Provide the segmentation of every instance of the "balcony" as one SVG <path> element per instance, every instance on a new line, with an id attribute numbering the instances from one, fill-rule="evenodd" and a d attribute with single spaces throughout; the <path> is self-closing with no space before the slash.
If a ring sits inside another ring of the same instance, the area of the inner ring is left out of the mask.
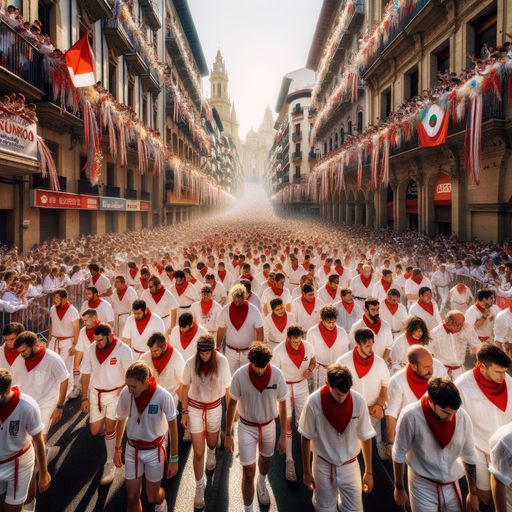
<path id="1" fill-rule="evenodd" d="M 49 176 L 43 178 L 42 174 L 33 174 L 32 188 L 37 189 L 47 190 L 51 190 L 51 188 Z M 67 192 L 67 178 L 64 176 L 58 176 L 59 189 L 63 192 Z"/>
<path id="2" fill-rule="evenodd" d="M 160 12 L 157 4 L 150 0 L 139 0 L 139 6 L 142 10 L 146 20 L 153 30 L 158 30 L 162 27 L 160 20 Z"/>
<path id="3" fill-rule="evenodd" d="M 99 189 L 98 185 L 92 186 L 89 180 L 84 180 L 80 179 L 78 180 L 77 181 L 77 192 L 78 194 L 89 195 L 99 195 Z"/>
<path id="4" fill-rule="evenodd" d="M 105 195 L 106 197 L 119 198 L 121 197 L 120 192 L 120 187 L 105 185 Z"/>
<path id="5" fill-rule="evenodd" d="M 316 153 L 313 151 L 309 151 L 308 154 L 308 160 L 311 161 L 315 161 L 317 158 Z"/>
<path id="6" fill-rule="evenodd" d="M 116 57 L 129 53 L 134 51 L 132 43 L 118 19 L 103 19 L 102 22 L 103 33 L 109 48 Z"/>
<path id="7" fill-rule="evenodd" d="M 292 135 L 292 140 L 293 142 L 297 142 L 302 140 L 302 132 L 300 131 L 295 131 Z"/>
<path id="8" fill-rule="evenodd" d="M 160 81 L 156 72 L 153 66 L 151 66 L 149 72 L 150 73 L 144 73 L 140 75 L 141 82 L 144 89 L 154 95 L 158 95 L 161 91 Z"/>
<path id="9" fill-rule="evenodd" d="M 125 190 L 125 199 L 136 200 L 137 198 L 137 190 L 133 189 L 128 189 L 127 187 Z"/>
<path id="10" fill-rule="evenodd" d="M 303 115 L 304 109 L 305 108 L 298 106 L 300 105 L 296 105 L 291 111 L 291 115 L 292 117 L 296 117 L 302 115 Z"/>
<path id="11" fill-rule="evenodd" d="M 78 4 L 82 10 L 86 12 L 89 20 L 92 25 L 97 21 L 101 19 L 112 18 L 113 16 L 112 5 L 105 0 L 78 0 Z"/>
<path id="12" fill-rule="evenodd" d="M 140 194 L 140 200 L 145 201 L 150 201 L 151 194 L 149 193 L 151 192 L 141 191 Z"/>
<path id="13" fill-rule="evenodd" d="M 134 52 L 126 53 L 125 56 L 125 60 L 129 73 L 135 76 L 138 76 L 144 73 L 148 73 L 149 69 L 142 57 L 140 53 L 136 49 Z"/>
<path id="14" fill-rule="evenodd" d="M 292 161 L 295 162 L 301 162 L 302 160 L 302 152 L 293 152 L 292 155 Z"/>

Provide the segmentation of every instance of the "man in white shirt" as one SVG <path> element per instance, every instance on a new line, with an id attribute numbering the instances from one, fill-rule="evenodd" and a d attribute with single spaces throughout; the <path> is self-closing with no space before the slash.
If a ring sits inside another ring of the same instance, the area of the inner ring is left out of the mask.
<path id="1" fill-rule="evenodd" d="M 260 286 L 268 279 L 270 271 L 270 264 L 268 263 L 264 263 L 262 269 L 262 270 L 256 277 Z"/>
<path id="2" fill-rule="evenodd" d="M 212 287 L 208 284 L 206 284 L 201 287 L 201 300 L 193 303 L 190 309 L 190 312 L 197 323 L 206 329 L 208 333 L 216 337 L 218 326 L 218 320 L 222 311 L 222 307 L 212 298 L 213 292 Z"/>
<path id="3" fill-rule="evenodd" d="M 205 275 L 205 283 L 211 286 L 213 294 L 213 300 L 215 301 L 222 307 L 224 306 L 227 300 L 227 293 L 225 288 L 222 283 L 215 280 L 215 274 L 210 272 Z"/>
<path id="4" fill-rule="evenodd" d="M 14 345 L 17 338 L 25 329 L 21 323 L 13 322 L 5 325 L 2 330 L 2 334 L 4 341 L 4 345 L 0 347 L 0 367 L 8 370 L 11 376 L 12 382 L 15 386 L 18 385 L 21 370 L 20 365 L 24 364 L 23 359 Z"/>
<path id="5" fill-rule="evenodd" d="M 226 414 L 226 434 L 224 446 L 233 455 L 233 440 L 231 434 L 237 408 L 241 417 L 238 432 L 239 460 L 243 468 L 242 481 L 242 492 L 245 512 L 253 512 L 254 484 L 257 462 L 259 473 L 256 486 L 260 503 L 265 506 L 270 505 L 270 498 L 266 485 L 266 477 L 270 464 L 270 458 L 274 452 L 276 441 L 275 417 L 279 415 L 280 425 L 280 437 L 278 443 L 278 448 L 281 455 L 285 453 L 287 441 L 285 424 L 287 416 L 286 401 L 288 390 L 284 376 L 280 369 L 270 364 L 272 353 L 262 342 L 253 342 L 249 348 L 247 358 L 248 364 L 242 366 L 234 373 L 229 393 L 230 398 Z"/>
<path id="6" fill-rule="evenodd" d="M 239 282 L 245 287 L 248 294 L 247 299 L 248 302 L 256 307 L 260 313 L 261 314 L 263 314 L 263 304 L 259 297 L 259 296 L 252 292 L 251 282 L 247 279 L 243 279 Z"/>
<path id="7" fill-rule="evenodd" d="M 290 257 L 291 263 L 290 267 L 288 269 L 288 274 L 289 286 L 290 292 L 296 287 L 300 285 L 300 280 L 302 276 L 308 274 L 307 270 L 303 266 L 299 264 L 297 257 L 293 253 Z M 270 265 L 269 268 L 270 271 Z"/>
<path id="8" fill-rule="evenodd" d="M 49 294 L 60 287 L 60 282 L 58 278 L 60 271 L 59 267 L 55 266 L 51 268 L 51 269 L 49 274 L 44 278 L 43 283 L 43 290 L 45 294 Z"/>
<path id="9" fill-rule="evenodd" d="M 261 299 L 262 304 L 263 302 L 263 311 L 264 317 L 268 316 L 271 311 L 270 303 L 273 299 L 278 297 L 282 299 L 284 304 L 287 311 L 291 311 L 291 295 L 289 289 L 285 287 L 285 281 L 286 277 L 282 272 L 277 272 L 275 276 L 275 280 L 271 287 L 268 287 L 263 293 Z"/>
<path id="10" fill-rule="evenodd" d="M 338 293 L 338 286 L 340 278 L 338 274 L 330 274 L 324 286 L 319 289 L 318 294 L 319 299 L 323 301 L 323 303 L 331 305 L 338 302 L 337 291 Z"/>
<path id="11" fill-rule="evenodd" d="M 413 304 L 409 309 L 410 316 L 418 316 L 424 320 L 430 333 L 435 327 L 436 327 L 442 323 L 442 321 L 437 304 L 432 299 L 432 292 L 429 287 L 423 286 L 418 291 L 418 301 Z"/>
<path id="12" fill-rule="evenodd" d="M 337 324 L 341 327 L 348 333 L 349 333 L 354 323 L 361 319 L 364 313 L 364 309 L 355 302 L 352 296 L 352 290 L 349 288 L 340 288 L 339 292 L 341 300 L 334 304 L 339 313 Z"/>
<path id="13" fill-rule="evenodd" d="M 457 310 L 464 314 L 467 310 L 471 304 L 474 298 L 469 288 L 463 283 L 459 283 L 450 290 L 448 299 L 450 303 L 450 307 L 455 310 Z"/>
<path id="14" fill-rule="evenodd" d="M 279 296 L 270 301 L 270 306 L 272 313 L 266 316 L 264 320 L 264 338 L 267 345 L 272 352 L 279 344 L 285 340 L 287 330 L 291 325 L 296 323 L 294 315 L 286 311 L 283 301 Z"/>
<path id="15" fill-rule="evenodd" d="M 393 337 L 395 339 L 399 336 L 402 331 L 404 324 L 409 316 L 408 312 L 404 305 L 400 303 L 400 291 L 395 288 L 390 288 L 385 299 L 380 302 L 381 307 L 379 311 L 380 317 L 390 325 Z"/>
<path id="16" fill-rule="evenodd" d="M 115 337 L 110 326 L 106 324 L 101 324 L 94 329 L 94 342 L 85 350 L 82 367 L 82 412 L 89 415 L 90 433 L 95 436 L 105 431 L 105 441 L 107 457 L 100 483 L 105 486 L 111 483 L 115 475 L 114 457 L 116 434 L 116 412 L 120 394 L 125 385 L 125 373 L 132 362 L 132 354 L 130 348 Z M 91 385 L 90 398 L 88 396 L 89 384 Z"/>
<path id="17" fill-rule="evenodd" d="M 170 291 L 176 300 L 179 306 L 177 313 L 176 321 L 178 320 L 180 315 L 187 311 L 191 306 L 195 302 L 200 298 L 196 288 L 190 283 L 186 281 L 186 277 L 183 271 L 180 270 L 175 272 L 174 276 L 175 278 L 175 282 L 171 287 Z M 168 330 L 166 334 L 170 334 L 170 330 Z"/>
<path id="18" fill-rule="evenodd" d="M 439 307 L 441 311 L 448 305 L 449 286 L 451 279 L 450 275 L 446 269 L 446 263 L 441 263 L 439 270 L 435 272 L 432 276 L 431 280 L 431 284 L 437 288 L 437 294 L 440 301 Z"/>
<path id="19" fill-rule="evenodd" d="M 338 503 L 338 494 L 341 494 L 342 510 L 363 511 L 362 492 L 369 493 L 373 490 L 372 453 L 372 439 L 375 435 L 375 431 L 371 425 L 367 404 L 359 393 L 351 389 L 353 382 L 352 374 L 347 367 L 336 363 L 328 368 L 326 385 L 316 391 L 308 398 L 299 422 L 299 432 L 302 437 L 301 441 L 303 465 L 303 481 L 307 488 L 313 492 L 312 503 L 317 511 L 336 512 Z M 362 448 L 365 467 L 362 483 L 359 464 L 357 458 Z M 311 451 L 313 451 L 313 465 L 310 471 Z"/>
<path id="20" fill-rule="evenodd" d="M 458 481 L 465 473 L 469 489 L 467 512 L 479 512 L 479 502 L 476 490 L 476 464 L 478 459 L 473 440 L 473 430 L 470 418 L 464 409 L 460 407 L 461 399 L 457 388 L 450 380 L 441 378 L 432 378 L 428 384 L 428 395 L 405 408 L 398 422 L 395 443 L 393 447 L 393 461 L 395 480 L 395 501 L 402 511 L 410 507 L 416 512 L 425 512 L 433 510 L 464 510 Z M 404 480 L 404 462 L 408 465 L 409 499 L 405 491 Z M 460 465 L 459 458 L 464 466 Z"/>
<path id="21" fill-rule="evenodd" d="M 302 327 L 304 331 L 308 332 L 310 328 L 318 324 L 320 316 L 320 309 L 323 304 L 321 300 L 315 297 L 314 291 L 312 286 L 306 283 L 302 288 L 301 296 L 293 301 L 291 307 L 291 312 L 295 317 L 298 324 Z"/>
<path id="22" fill-rule="evenodd" d="M 427 287 L 431 289 L 431 285 L 430 281 L 426 277 L 422 275 L 421 269 L 415 267 L 412 271 L 412 275 L 410 279 L 407 279 L 405 286 L 405 292 L 410 304 L 414 303 L 418 300 L 419 296 L 419 289 L 423 287 Z"/>
<path id="23" fill-rule="evenodd" d="M 496 318 L 501 313 L 501 309 L 498 306 L 494 305 L 495 296 L 492 290 L 486 289 L 480 289 L 477 293 L 477 302 L 466 310 L 465 318 L 468 324 L 472 325 L 480 341 L 483 342 L 494 343 L 494 326 Z"/>
<path id="24" fill-rule="evenodd" d="M 381 302 L 386 298 L 388 293 L 391 289 L 395 289 L 399 290 L 399 286 L 394 282 L 393 277 L 392 270 L 384 269 L 382 274 L 382 278 L 374 284 L 372 294 L 375 297 Z"/>
<path id="25" fill-rule="evenodd" d="M 107 323 L 113 327 L 114 323 L 114 312 L 111 305 L 103 299 L 99 298 L 98 290 L 94 287 L 88 287 L 85 292 L 85 300 L 81 306 L 80 315 L 83 315 L 87 309 L 93 309 L 97 311 L 98 317 L 102 322 Z"/>
<path id="26" fill-rule="evenodd" d="M 333 259 L 331 258 L 327 258 L 324 265 L 319 267 L 317 275 L 321 285 L 323 286 L 333 271 L 332 267 L 333 263 Z"/>
<path id="27" fill-rule="evenodd" d="M 408 352 L 410 347 L 416 345 L 421 345 L 427 347 L 430 341 L 430 336 L 424 320 L 417 316 L 409 318 L 404 325 L 402 334 L 395 339 L 390 353 L 391 365 L 391 372 L 396 373 L 408 365 Z"/>
<path id="28" fill-rule="evenodd" d="M 498 314 L 495 321 L 494 330 L 494 344 L 503 350 L 510 354 L 511 341 L 512 337 L 512 301 L 510 301 L 509 306 Z"/>
<path id="29" fill-rule="evenodd" d="M 164 332 L 170 332 L 176 324 L 176 320 L 178 304 L 171 292 L 162 285 L 159 277 L 152 275 L 148 281 L 148 289 L 143 292 L 140 298 L 145 301 L 148 308 L 162 319 L 166 330 Z M 189 286 L 193 286 L 191 283 Z"/>
<path id="30" fill-rule="evenodd" d="M 185 362 L 196 354 L 197 348 L 197 340 L 203 335 L 207 335 L 208 331 L 196 322 L 195 322 L 191 313 L 188 312 L 181 315 L 177 326 L 172 330 L 170 338 L 170 343 L 174 348 L 180 352 Z"/>
<path id="31" fill-rule="evenodd" d="M 403 292 L 405 288 L 406 278 L 404 273 L 403 272 L 402 264 L 400 263 L 396 263 L 395 266 L 395 280 L 396 284 L 400 287 L 401 291 Z"/>
<path id="32" fill-rule="evenodd" d="M 340 288 L 348 287 L 350 280 L 350 270 L 344 266 L 343 267 L 340 259 L 335 259 L 333 273 L 337 274 L 339 276 L 339 280 L 338 284 Z"/>
<path id="33" fill-rule="evenodd" d="M 116 292 L 112 296 L 112 306 L 114 313 L 114 333 L 118 336 L 122 336 L 125 324 L 127 319 L 131 313 L 131 308 L 132 304 L 137 298 L 137 294 L 134 288 L 127 286 L 124 276 L 119 275 L 115 278 L 114 285 Z"/>
<path id="34" fill-rule="evenodd" d="M 490 447 L 491 451 L 489 469 L 491 475 L 492 493 L 496 512 L 509 512 L 512 508 L 512 465 L 510 462 L 512 459 L 512 423 L 509 423 L 498 430 L 490 439 Z"/>
<path id="35" fill-rule="evenodd" d="M 100 273 L 100 269 L 99 265 L 93 263 L 88 266 L 91 276 L 88 285 L 90 287 L 95 287 L 98 291 L 99 297 L 101 298 L 106 297 L 104 298 L 110 297 L 113 293 L 112 287 L 109 279 L 105 276 Z"/>
<path id="36" fill-rule="evenodd" d="M 242 272 L 237 279 L 234 280 L 233 285 L 240 284 L 241 280 L 246 279 L 251 282 L 251 288 L 254 293 L 258 294 L 260 289 L 259 283 L 254 277 L 251 272 L 251 266 L 248 262 L 242 265 Z"/>
<path id="37" fill-rule="evenodd" d="M 355 276 L 350 283 L 350 287 L 352 291 L 353 298 L 362 308 L 366 299 L 371 296 L 374 285 L 378 282 L 378 277 L 372 271 L 372 267 L 369 265 L 363 265 L 361 274 Z"/>
<path id="38" fill-rule="evenodd" d="M 476 472 L 478 498 L 483 508 L 488 507 L 492 502 L 490 474 L 488 470 L 488 464 L 491 452 L 489 443 L 490 439 L 498 429 L 512 421 L 512 378 L 506 373 L 511 364 L 511 359 L 501 350 L 497 347 L 488 343 L 482 343 L 477 352 L 477 362 L 472 371 L 465 372 L 455 382 L 462 399 L 462 406 L 469 416 L 473 424 L 475 445 L 478 453 L 478 461 Z"/>
<path id="39" fill-rule="evenodd" d="M 222 283 L 227 293 L 230 290 L 233 284 L 234 278 L 232 273 L 227 270 L 226 271 L 225 263 L 221 261 L 219 261 L 217 274 L 219 277 L 220 282 Z"/>

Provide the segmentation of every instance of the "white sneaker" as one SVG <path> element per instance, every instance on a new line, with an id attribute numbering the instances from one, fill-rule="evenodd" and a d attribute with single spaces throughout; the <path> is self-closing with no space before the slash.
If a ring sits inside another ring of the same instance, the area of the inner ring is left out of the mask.
<path id="1" fill-rule="evenodd" d="M 292 460 L 287 460 L 286 463 L 286 467 L 285 476 L 288 481 L 292 482 L 296 482 L 297 480 L 295 469 L 294 461 Z"/>
<path id="2" fill-rule="evenodd" d="M 258 498 L 261 504 L 267 507 L 270 503 L 270 498 L 266 485 L 266 480 L 264 480 L 261 484 L 259 479 L 258 477 L 257 486 L 257 492 Z"/>
<path id="3" fill-rule="evenodd" d="M 160 504 L 155 504 L 155 512 L 168 512 L 168 508 L 166 499 L 164 497 L 164 501 Z"/>
<path id="4" fill-rule="evenodd" d="M 100 483 L 102 485 L 108 485 L 113 481 L 115 474 L 115 470 L 116 468 L 113 462 L 107 462 L 104 466 L 103 474 Z"/>
<path id="5" fill-rule="evenodd" d="M 186 442 L 191 442 L 191 436 L 190 431 L 191 430 L 188 429 L 184 430 L 183 441 Z"/>
<path id="6" fill-rule="evenodd" d="M 47 459 L 47 467 L 53 459 L 57 456 L 60 451 L 60 447 L 58 446 L 48 446 L 48 451 L 46 455 Z"/>
<path id="7" fill-rule="evenodd" d="M 200 485 L 196 485 L 196 490 L 194 500 L 194 508 L 197 509 L 203 509 L 205 505 L 204 495 L 205 491 L 205 487 L 204 476 Z"/>
<path id="8" fill-rule="evenodd" d="M 207 446 L 206 470 L 211 471 L 216 468 L 216 457 L 215 450 L 210 450 Z"/>
<path id="9" fill-rule="evenodd" d="M 68 399 L 75 399 L 79 396 L 81 395 L 81 386 L 79 385 L 74 385 L 72 390 L 68 396 Z"/>
<path id="10" fill-rule="evenodd" d="M 387 444 L 382 441 L 377 443 L 377 448 L 380 459 L 385 461 L 389 461 L 390 459 L 387 453 Z"/>

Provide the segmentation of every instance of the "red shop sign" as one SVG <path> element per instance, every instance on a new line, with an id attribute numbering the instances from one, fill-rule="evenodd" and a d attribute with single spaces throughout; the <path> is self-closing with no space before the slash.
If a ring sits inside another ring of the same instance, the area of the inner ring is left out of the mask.
<path id="1" fill-rule="evenodd" d="M 71 209 L 94 210 L 98 210 L 99 206 L 99 201 L 98 197 L 74 194 L 50 191 L 46 190 L 32 189 L 30 191 L 30 203 L 31 207 L 46 208 Z"/>
<path id="2" fill-rule="evenodd" d="M 143 211 L 150 211 L 150 202 L 144 201 L 140 201 L 140 210 Z"/>

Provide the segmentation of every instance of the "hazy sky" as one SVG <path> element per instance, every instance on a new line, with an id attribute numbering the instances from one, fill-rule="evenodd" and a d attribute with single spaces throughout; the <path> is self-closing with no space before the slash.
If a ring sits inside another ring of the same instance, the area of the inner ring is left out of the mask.
<path id="1" fill-rule="evenodd" d="M 323 0 L 188 0 L 207 64 L 211 71 L 219 43 L 229 77 L 228 94 L 234 101 L 240 124 L 239 134 L 243 140 L 252 126 L 256 131 L 263 118 L 264 110 L 269 103 L 276 119 L 275 106 L 283 74 L 305 66 L 321 6 Z M 206 76 L 203 80 L 203 87 L 208 96 L 210 89 L 209 80 Z"/>

